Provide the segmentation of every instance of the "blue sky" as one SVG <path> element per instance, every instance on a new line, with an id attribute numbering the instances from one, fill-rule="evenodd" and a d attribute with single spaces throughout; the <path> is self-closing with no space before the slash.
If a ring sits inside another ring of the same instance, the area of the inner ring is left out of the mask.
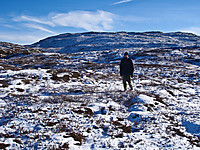
<path id="1" fill-rule="evenodd" d="M 137 32 L 152 31 L 173 32 L 178 31 L 191 32 L 200 35 L 200 0 L 1 0 L 0 19 L 0 41 L 3 41 L 21 44 L 31 44 L 49 36 L 70 32 L 74 33 L 78 32 L 97 31 L 112 31 L 110 32 L 124 31 Z"/>

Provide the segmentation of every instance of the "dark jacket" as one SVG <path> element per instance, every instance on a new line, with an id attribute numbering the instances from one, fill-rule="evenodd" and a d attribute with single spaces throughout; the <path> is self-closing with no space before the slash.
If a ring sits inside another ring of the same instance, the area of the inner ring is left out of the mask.
<path id="1" fill-rule="evenodd" d="M 121 76 L 126 75 L 131 75 L 132 77 L 134 69 L 134 68 L 132 60 L 129 58 L 124 58 L 121 60 L 120 67 L 120 74 Z"/>

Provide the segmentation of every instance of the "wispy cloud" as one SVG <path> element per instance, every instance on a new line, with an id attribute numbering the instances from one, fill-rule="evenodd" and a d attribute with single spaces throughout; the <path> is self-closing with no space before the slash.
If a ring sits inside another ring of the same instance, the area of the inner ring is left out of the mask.
<path id="1" fill-rule="evenodd" d="M 64 29 L 64 32 L 66 31 L 64 28 L 66 27 L 74 28 L 78 28 L 78 30 L 82 30 L 83 29 L 89 31 L 106 31 L 110 30 L 114 28 L 114 19 L 117 19 L 116 15 L 106 11 L 99 10 L 97 11 L 73 11 L 65 13 L 50 13 L 46 16 L 37 16 L 39 17 L 33 16 L 23 15 L 5 19 L 0 17 L 0 28 L 1 26 L 0 33 L 1 31 L 0 37 L 0 41 L 15 42 L 13 43 L 24 44 L 29 44 L 38 41 L 38 40 L 49 36 L 53 34 L 54 35 L 59 33 Z"/>
<path id="2" fill-rule="evenodd" d="M 112 28 L 113 19 L 115 15 L 109 12 L 99 10 L 99 11 L 94 12 L 90 11 L 73 11 L 66 13 L 58 13 L 50 16 L 49 18 L 50 15 L 46 17 L 40 18 L 29 16 L 27 16 L 23 15 L 15 18 L 12 20 L 26 25 L 27 27 L 36 29 L 44 31 L 51 33 L 55 33 L 54 32 L 40 25 L 44 25 L 48 27 L 55 27 L 55 28 L 60 26 L 64 27 L 68 27 L 81 28 L 90 31 L 101 31 L 113 29 Z"/>
<path id="3" fill-rule="evenodd" d="M 73 12 L 66 13 L 62 13 L 55 15 L 52 19 L 53 22 L 58 25 L 67 27 L 71 27 L 82 28 L 86 30 L 96 30 L 100 31 L 112 29 L 113 18 L 114 16 L 112 13 L 103 11 L 92 12 L 86 11 L 71 11 Z"/>
<path id="4" fill-rule="evenodd" d="M 125 3 L 133 1 L 131 0 L 121 0 L 123 1 L 119 1 L 115 3 L 112 4 L 115 5 Z"/>
<path id="5" fill-rule="evenodd" d="M 21 15 L 23 16 L 20 16 L 12 19 L 15 21 L 20 22 L 35 22 L 36 23 L 48 25 L 53 27 L 56 25 L 52 22 L 50 22 L 52 21 L 47 18 L 46 17 L 41 19 L 42 18 L 38 18 L 31 16 Z"/>
<path id="6" fill-rule="evenodd" d="M 27 23 L 27 24 L 24 25 L 30 28 L 36 29 L 47 32 L 54 34 L 57 34 L 55 32 L 45 28 L 46 27 L 39 26 L 41 25 Z"/>

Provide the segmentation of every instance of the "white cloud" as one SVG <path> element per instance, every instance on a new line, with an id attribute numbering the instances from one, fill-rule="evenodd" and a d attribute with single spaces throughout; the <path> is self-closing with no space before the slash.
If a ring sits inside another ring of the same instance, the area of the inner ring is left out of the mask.
<path id="1" fill-rule="evenodd" d="M 200 35 L 200 27 L 191 27 L 183 29 L 180 31 L 185 32 L 193 33 L 199 35 Z"/>
<path id="2" fill-rule="evenodd" d="M 52 21 L 56 24 L 61 26 L 72 27 L 82 28 L 86 30 L 98 30 L 100 31 L 112 29 L 113 18 L 114 16 L 112 13 L 103 11 L 92 12 L 86 11 L 71 11 L 73 12 L 66 13 L 62 13 L 55 15 L 52 19 Z"/>
<path id="3" fill-rule="evenodd" d="M 46 26 L 55 27 L 55 24 L 51 21 L 47 20 L 49 19 L 44 18 L 40 19 L 42 18 L 37 18 L 35 17 L 22 15 L 22 16 L 14 18 L 13 17 L 13 21 L 18 22 L 22 23 L 21 24 L 21 26 L 24 26 L 25 24 L 26 27 L 35 29 L 43 31 L 54 34 L 56 33 L 44 27 L 44 25 Z"/>
<path id="4" fill-rule="evenodd" d="M 42 31 L 48 32 L 53 34 L 57 34 L 56 33 L 50 30 L 43 27 L 39 25 L 27 23 L 27 24 L 24 25 L 30 28 L 38 29 Z"/>
<path id="5" fill-rule="evenodd" d="M 45 17 L 46 16 L 40 17 L 22 15 L 11 19 L 15 22 L 8 22 L 7 20 L 7 26 L 3 26 L 12 29 L 12 31 L 8 29 L 7 33 L 3 31 L 4 33 L 1 32 L 0 36 L 0 40 L 4 41 L 17 43 L 20 44 L 28 44 L 32 43 L 48 36 L 57 34 L 56 31 L 60 33 L 63 28 L 63 27 L 67 27 L 78 28 L 80 30 L 84 29 L 88 31 L 107 31 L 113 29 L 114 21 L 114 19 L 117 19 L 117 16 L 109 12 L 98 10 L 100 11 L 73 11 L 66 13 L 61 13 L 53 14 L 51 13 Z M 0 20 L 1 22 L 1 17 Z"/>
<path id="6" fill-rule="evenodd" d="M 103 31 L 112 29 L 112 27 L 113 19 L 115 15 L 109 12 L 99 10 L 99 11 L 94 12 L 90 11 L 73 11 L 66 13 L 60 13 L 52 15 L 49 17 L 50 15 L 46 17 L 42 18 L 37 18 L 35 17 L 22 15 L 22 16 L 14 18 L 13 20 L 17 22 L 19 22 L 23 24 L 24 22 L 29 24 L 28 28 L 29 27 L 37 29 L 51 33 L 53 33 L 53 31 L 51 31 L 41 26 L 35 24 L 41 24 L 46 25 L 52 27 L 57 27 L 61 26 L 66 27 L 70 27 L 81 28 L 90 31 Z M 34 26 L 33 24 L 34 22 Z"/>
<path id="7" fill-rule="evenodd" d="M 14 20 L 18 22 L 22 25 L 31 28 L 47 32 L 53 34 L 57 34 L 54 31 L 58 30 L 61 27 L 70 27 L 75 28 L 84 29 L 88 31 L 108 31 L 114 29 L 114 27 L 118 25 L 118 24 L 123 25 L 124 23 L 131 22 L 143 22 L 148 20 L 148 18 L 139 17 L 135 16 L 121 16 L 105 11 L 99 10 L 95 12 L 91 11 L 73 11 L 66 13 L 49 14 L 46 18 L 38 18 L 30 16 L 24 16 L 16 17 Z M 49 29 L 53 29 L 51 27 L 54 26 L 53 31 Z"/>
<path id="8" fill-rule="evenodd" d="M 115 5 L 125 3 L 133 1 L 131 0 L 123 0 L 115 3 L 112 4 Z"/>
<path id="9" fill-rule="evenodd" d="M 44 18 L 40 19 L 42 18 L 37 18 L 35 17 L 22 15 L 22 16 L 14 18 L 13 20 L 19 22 L 23 22 L 21 21 L 26 22 L 35 22 L 36 23 L 48 25 L 54 27 L 55 25 L 50 19 L 50 22 L 48 18 Z"/>

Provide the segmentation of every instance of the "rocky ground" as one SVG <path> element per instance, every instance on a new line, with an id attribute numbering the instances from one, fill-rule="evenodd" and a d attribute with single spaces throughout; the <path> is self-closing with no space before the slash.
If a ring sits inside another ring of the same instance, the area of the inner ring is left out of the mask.
<path id="1" fill-rule="evenodd" d="M 159 49 L 155 48 L 137 49 L 126 49 L 129 53 L 134 62 L 135 68 L 133 81 L 135 90 L 123 92 L 123 88 L 121 78 L 119 75 L 119 61 L 123 57 L 124 49 L 118 49 L 99 51 L 79 52 L 70 54 L 50 53 L 34 50 L 29 50 L 29 52 L 19 51 L 20 55 L 6 54 L 1 54 L 0 65 L 0 149 L 110 149 L 200 149 L 200 81 L 200 66 L 199 68 L 200 49 L 196 48 L 174 49 Z M 6 47 L 1 42 L 1 51 Z"/>

